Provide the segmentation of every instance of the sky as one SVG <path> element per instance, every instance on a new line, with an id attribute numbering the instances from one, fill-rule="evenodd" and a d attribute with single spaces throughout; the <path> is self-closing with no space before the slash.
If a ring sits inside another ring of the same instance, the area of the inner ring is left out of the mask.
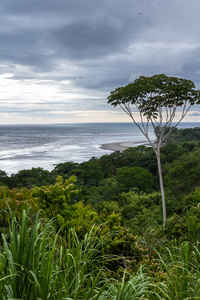
<path id="1" fill-rule="evenodd" d="M 101 122 L 130 122 L 129 118 L 124 112 L 107 104 L 107 98 L 112 90 L 120 86 L 124 86 L 133 81 L 140 76 L 151 76 L 155 74 L 164 74 L 189 79 L 195 83 L 196 88 L 200 90 L 200 0 L 194 0 L 32 0 L 8 0 L 0 2 L 0 124 L 64 123 Z M 194 105 L 184 120 L 188 122 L 200 122 L 200 107 Z"/>

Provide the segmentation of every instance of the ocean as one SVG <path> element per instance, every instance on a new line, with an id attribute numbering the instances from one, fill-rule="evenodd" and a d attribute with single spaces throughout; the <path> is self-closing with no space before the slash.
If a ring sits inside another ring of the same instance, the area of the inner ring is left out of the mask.
<path id="1" fill-rule="evenodd" d="M 62 124 L 40 125 L 0 125 L 0 170 L 4 171 L 9 175 L 14 174 L 23 169 L 30 169 L 33 167 L 41 167 L 47 170 L 52 170 L 56 164 L 71 161 L 80 163 L 81 162 L 86 161 L 93 157 L 98 157 L 113 152 L 109 150 L 104 150 L 100 148 L 101 144 L 120 142 L 137 141 L 144 140 L 144 137 L 135 124 L 131 123 L 83 123 L 81 124 Z M 179 124 L 179 128 L 188 128 L 199 127 L 200 123 L 183 123 Z M 154 137 L 153 128 L 150 128 L 150 134 L 153 139 Z"/>

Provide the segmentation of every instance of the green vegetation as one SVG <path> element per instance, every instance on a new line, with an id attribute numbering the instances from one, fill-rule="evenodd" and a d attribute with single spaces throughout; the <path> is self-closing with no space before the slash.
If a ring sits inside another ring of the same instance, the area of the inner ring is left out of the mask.
<path id="1" fill-rule="evenodd" d="M 190 80 L 173 77 L 169 77 L 163 74 L 160 74 L 149 77 L 141 76 L 133 82 L 124 87 L 120 87 L 111 92 L 108 98 L 108 103 L 115 107 L 119 106 L 131 119 L 148 141 L 155 153 L 157 160 L 159 179 L 162 202 L 163 220 L 163 226 L 165 229 L 167 215 L 166 210 L 166 204 L 161 165 L 160 149 L 163 143 L 169 135 L 174 130 L 187 114 L 192 105 L 200 104 L 200 90 L 195 90 L 195 84 Z M 149 131 L 149 125 L 150 123 L 153 127 L 156 138 L 155 142 L 150 138 Z M 140 119 L 140 123 L 136 120 L 135 109 L 138 111 L 137 115 Z M 176 113 L 178 109 L 180 113 Z"/>
<path id="2" fill-rule="evenodd" d="M 21 171 L 8 177 L 4 171 L 0 172 L 0 221 L 1 227 L 0 250 L 0 283 L 1 299 L 74 299 L 110 299 L 170 299 L 199 299 L 200 283 L 200 145 L 198 138 L 200 134 L 200 128 L 176 130 L 168 136 L 168 143 L 161 148 L 161 154 L 168 215 L 165 230 L 162 225 L 162 205 L 156 159 L 152 148 L 141 146 L 99 157 L 80 164 L 69 162 L 57 165 L 51 172 L 38 168 Z"/>

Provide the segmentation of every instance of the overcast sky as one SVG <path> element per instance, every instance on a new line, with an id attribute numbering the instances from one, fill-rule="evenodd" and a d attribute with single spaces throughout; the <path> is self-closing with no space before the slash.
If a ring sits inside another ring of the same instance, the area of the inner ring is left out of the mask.
<path id="1" fill-rule="evenodd" d="M 107 104 L 107 95 L 117 87 L 126 85 L 142 75 L 147 76 L 163 73 L 170 76 L 175 76 L 190 79 L 195 83 L 196 88 L 200 89 L 200 0 L 37 0 L 5 0 L 0 3 L 0 124 L 33 123 L 48 123 L 130 121 L 128 116 Z M 200 115 L 197 107 L 193 107 L 185 121 L 200 121 Z"/>

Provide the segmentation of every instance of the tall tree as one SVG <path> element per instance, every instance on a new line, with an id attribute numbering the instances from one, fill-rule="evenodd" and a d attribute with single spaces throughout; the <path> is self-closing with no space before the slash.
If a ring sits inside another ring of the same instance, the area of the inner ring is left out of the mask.
<path id="1" fill-rule="evenodd" d="M 161 193 L 162 197 L 163 217 L 163 225 L 165 229 L 166 217 L 166 208 L 165 197 L 160 158 L 160 148 L 162 143 L 166 137 L 172 130 L 178 126 L 178 125 L 188 112 L 191 106 L 197 103 L 200 103 L 200 90 L 195 90 L 195 86 L 192 81 L 180 78 L 173 77 L 169 77 L 163 74 L 147 77 L 142 76 L 138 79 L 124 87 L 120 87 L 111 92 L 107 102 L 115 107 L 120 106 L 124 112 L 128 114 L 149 142 L 155 152 L 157 159 Z M 155 142 L 150 138 L 149 131 L 149 123 L 153 126 L 156 137 L 156 141 Z"/>

